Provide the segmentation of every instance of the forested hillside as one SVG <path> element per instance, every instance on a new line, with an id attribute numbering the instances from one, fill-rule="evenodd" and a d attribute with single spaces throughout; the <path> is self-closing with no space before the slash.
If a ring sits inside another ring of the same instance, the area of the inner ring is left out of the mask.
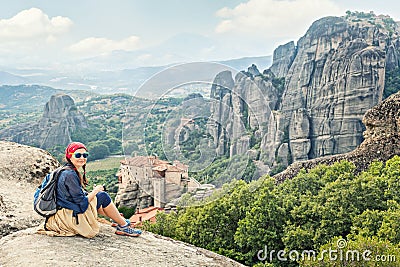
<path id="1" fill-rule="evenodd" d="M 374 162 L 367 171 L 354 175 L 355 166 L 349 162 L 343 161 L 332 166 L 321 165 L 309 171 L 302 171 L 294 178 L 279 184 L 268 176 L 249 183 L 239 180 L 232 181 L 211 197 L 212 201 L 204 205 L 189 207 L 170 214 L 159 213 L 156 224 L 146 226 L 151 231 L 196 245 L 222 254 L 249 265 L 268 266 L 343 266 L 339 256 L 335 261 L 327 257 L 319 261 L 322 249 L 338 250 L 337 240 L 348 246 L 340 249 L 347 250 L 359 250 L 361 254 L 366 249 L 371 250 L 371 262 L 360 260 L 351 261 L 352 266 L 377 266 L 374 257 L 380 253 L 400 259 L 400 251 L 398 247 L 400 243 L 400 225 L 397 220 L 400 215 L 400 187 L 398 180 L 400 173 L 400 157 L 396 156 L 384 164 L 380 162 Z M 301 262 L 301 252 L 314 250 L 317 256 Z M 286 262 L 278 259 L 277 254 L 281 249 L 287 253 L 279 256 L 286 258 Z M 398 266 L 396 262 L 386 262 L 384 266 Z M 288 252 L 297 250 L 299 254 Z M 263 251 L 267 248 L 268 252 Z"/>

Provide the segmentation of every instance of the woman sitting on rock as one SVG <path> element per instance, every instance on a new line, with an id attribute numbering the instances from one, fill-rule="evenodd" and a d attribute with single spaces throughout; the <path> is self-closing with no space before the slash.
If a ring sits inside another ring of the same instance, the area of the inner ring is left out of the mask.
<path id="1" fill-rule="evenodd" d="M 67 147 L 65 151 L 66 165 L 67 169 L 63 170 L 59 176 L 57 187 L 57 204 L 60 208 L 54 216 L 49 217 L 43 225 L 38 230 L 39 233 L 54 236 L 68 236 L 79 235 L 90 238 L 99 233 L 99 226 L 97 220 L 98 213 L 110 218 L 117 223 L 116 228 L 116 234 L 136 237 L 140 235 L 141 231 L 130 227 L 130 222 L 121 215 L 108 194 L 104 190 L 103 185 L 98 185 L 89 193 L 85 192 L 85 188 L 88 183 L 86 177 L 85 169 L 88 155 L 87 149 L 85 145 L 79 142 L 72 142 Z M 83 169 L 83 175 L 79 172 Z"/>

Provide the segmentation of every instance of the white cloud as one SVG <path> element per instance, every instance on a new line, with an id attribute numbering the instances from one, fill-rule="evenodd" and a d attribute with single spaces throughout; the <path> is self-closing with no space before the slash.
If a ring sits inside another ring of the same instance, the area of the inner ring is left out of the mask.
<path id="1" fill-rule="evenodd" d="M 267 36 L 274 38 L 283 38 L 287 37 L 298 36 L 300 32 L 304 34 L 306 29 L 310 26 L 313 21 L 324 16 L 331 15 L 345 15 L 343 10 L 342 10 L 330 0 L 249 0 L 248 2 L 239 4 L 233 9 L 225 7 L 217 11 L 216 15 L 223 20 L 216 27 L 215 32 L 219 34 L 228 34 L 232 33 L 243 34 L 255 34 Z"/>
<path id="2" fill-rule="evenodd" d="M 54 41 L 57 35 L 63 34 L 69 30 L 73 23 L 69 18 L 58 16 L 51 18 L 41 10 L 37 8 L 33 8 L 21 11 L 13 17 L 9 19 L 0 19 L 0 38 L 4 41 L 19 41 L 29 39 L 43 38 L 43 40 L 49 40 Z"/>
<path id="3" fill-rule="evenodd" d="M 59 52 L 60 41 L 69 33 L 70 29 L 73 24 L 72 20 L 66 17 L 58 16 L 50 17 L 40 9 L 36 8 L 32 8 L 21 11 L 11 18 L 0 18 L 0 65 L 11 66 L 23 65 L 28 66 L 48 65 L 62 56 Z"/>
<path id="4" fill-rule="evenodd" d="M 129 51 L 138 50 L 140 42 L 140 38 L 136 36 L 131 36 L 129 37 L 118 41 L 105 38 L 100 38 L 92 37 L 84 39 L 70 46 L 69 49 L 70 51 L 75 53 L 89 55 L 93 56 L 94 55 L 107 54 L 113 51 L 118 50 L 122 50 Z"/>

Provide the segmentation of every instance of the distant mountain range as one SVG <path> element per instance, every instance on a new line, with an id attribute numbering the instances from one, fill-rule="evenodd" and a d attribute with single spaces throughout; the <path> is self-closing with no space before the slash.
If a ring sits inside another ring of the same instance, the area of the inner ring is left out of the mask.
<path id="1" fill-rule="evenodd" d="M 23 113 L 41 110 L 43 110 L 44 104 L 50 100 L 50 96 L 60 93 L 70 94 L 76 101 L 81 101 L 94 94 L 86 91 L 66 90 L 61 90 L 46 86 L 34 85 L 2 85 L 0 88 L 0 113 L 8 111 L 14 114 L 19 113 Z"/>
<path id="2" fill-rule="evenodd" d="M 82 71 L 81 73 L 77 70 L 73 72 L 71 71 L 59 71 L 48 69 L 13 69 L 3 68 L 0 71 L 0 85 L 39 85 L 68 90 L 86 90 L 92 92 L 103 94 L 116 93 L 122 93 L 135 94 L 142 84 L 154 75 L 173 66 L 180 64 L 172 64 L 170 65 L 147 67 L 141 67 L 130 69 L 103 71 Z M 271 64 L 272 60 L 272 56 L 262 56 L 260 57 L 248 57 L 221 61 L 209 62 L 215 65 L 220 64 L 219 71 L 225 67 L 236 70 L 245 70 L 253 64 L 257 65 L 259 69 L 267 69 Z M 200 74 L 201 78 L 205 77 L 211 82 L 217 73 L 213 72 L 208 74 Z M 204 71 L 208 72 L 208 67 Z"/>

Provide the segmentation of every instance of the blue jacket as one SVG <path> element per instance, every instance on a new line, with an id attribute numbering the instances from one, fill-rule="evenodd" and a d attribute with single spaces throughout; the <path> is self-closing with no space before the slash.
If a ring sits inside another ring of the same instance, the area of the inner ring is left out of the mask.
<path id="1" fill-rule="evenodd" d="M 73 210 L 75 215 L 80 213 L 84 213 L 87 209 L 89 205 L 89 201 L 86 193 L 80 184 L 80 180 L 78 174 L 73 170 L 68 169 L 62 171 L 58 179 L 57 196 L 57 205 L 61 207 Z"/>

